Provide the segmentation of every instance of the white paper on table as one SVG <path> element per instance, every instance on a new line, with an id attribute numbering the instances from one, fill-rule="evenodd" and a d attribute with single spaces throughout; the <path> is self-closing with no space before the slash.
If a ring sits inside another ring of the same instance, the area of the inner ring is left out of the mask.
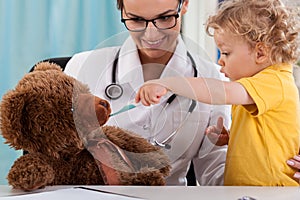
<path id="1" fill-rule="evenodd" d="M 142 199 L 137 197 L 132 197 L 121 194 L 112 193 L 104 191 L 97 190 L 86 188 L 81 188 L 79 187 L 77 188 L 59 189 L 59 190 L 36 193 L 17 195 L 13 196 L 1 197 L 1 200 L 16 200 L 20 199 L 25 200 L 65 200 L 65 199 L 80 200 L 86 199 L 91 200 L 136 200 Z"/>

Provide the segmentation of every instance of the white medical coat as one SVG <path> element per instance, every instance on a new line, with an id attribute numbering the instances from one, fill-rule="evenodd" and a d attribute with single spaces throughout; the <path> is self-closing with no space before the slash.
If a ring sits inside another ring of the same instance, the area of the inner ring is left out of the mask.
<path id="1" fill-rule="evenodd" d="M 112 108 L 112 113 L 117 111 L 134 98 L 137 91 L 144 82 L 143 73 L 136 46 L 130 36 L 121 47 L 108 47 L 80 53 L 74 55 L 65 68 L 65 73 L 72 76 L 88 85 L 93 94 L 109 101 Z M 200 185 L 222 185 L 227 146 L 219 147 L 213 145 L 204 135 L 205 129 L 210 125 L 215 125 L 219 116 L 225 117 L 225 124 L 228 128 L 230 121 L 230 106 L 213 106 L 197 102 L 196 107 L 187 120 L 172 139 L 170 143 L 171 149 L 165 151 L 171 161 L 172 168 L 170 176 L 167 179 L 167 185 L 186 185 L 186 174 L 192 159 L 197 180 Z M 154 138 L 160 142 L 169 136 L 180 124 L 187 113 L 191 100 L 183 97 L 177 96 L 173 102 L 165 109 L 162 109 L 171 93 L 161 100 L 161 104 L 148 107 L 141 106 L 110 118 L 106 125 L 114 125 L 129 130 L 150 140 Z M 191 62 L 187 55 L 187 49 L 181 37 L 179 35 L 176 49 L 172 57 L 162 73 L 160 77 L 177 76 L 194 76 L 194 72 Z M 112 68 L 117 52 L 120 49 L 116 73 L 116 80 L 124 89 L 122 97 L 116 100 L 111 100 L 106 97 L 105 92 L 105 88 L 112 83 Z M 197 66 L 198 76 L 207 77 L 221 78 L 216 65 L 190 52 Z"/>

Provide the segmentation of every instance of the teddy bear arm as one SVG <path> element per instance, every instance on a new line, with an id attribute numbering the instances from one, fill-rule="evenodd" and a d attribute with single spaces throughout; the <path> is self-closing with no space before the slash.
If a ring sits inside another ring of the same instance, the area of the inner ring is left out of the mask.
<path id="1" fill-rule="evenodd" d="M 148 169 L 148 171 L 153 171 L 153 169 L 157 170 L 166 177 L 167 176 L 169 175 L 171 168 L 169 158 L 164 154 L 163 154 L 161 150 L 156 150 L 156 151 L 144 153 L 137 153 L 127 152 L 128 156 L 132 161 L 134 165 L 135 166 L 139 166 L 140 169 L 144 169 L 144 170 Z"/>
<path id="2" fill-rule="evenodd" d="M 159 169 L 160 171 L 165 177 L 169 175 L 171 167 L 170 166 L 170 161 L 168 157 L 160 147 L 154 146 L 145 139 L 129 131 L 122 129 L 118 127 L 110 126 L 105 126 L 101 128 L 108 138 L 122 149 L 124 150 L 135 167 L 139 169 L 145 167 Z"/>
<path id="3" fill-rule="evenodd" d="M 132 163 L 128 163 L 125 161 L 129 158 L 124 158 L 123 155 L 119 155 L 122 153 L 117 153 L 115 147 L 110 146 L 110 143 L 105 142 L 104 144 L 99 144 L 95 147 L 89 148 L 93 155 L 99 168 L 105 183 L 109 185 L 153 185 L 151 186 L 158 185 L 165 185 L 165 176 L 159 169 L 153 168 L 145 167 L 141 169 L 134 169 L 134 166 L 132 166 Z M 114 149 L 112 152 L 112 147 Z"/>
<path id="4" fill-rule="evenodd" d="M 123 185 L 122 180 L 121 178 L 120 180 L 120 171 L 131 171 L 135 169 L 131 169 L 131 163 L 127 163 L 127 157 L 125 158 L 122 156 L 127 156 L 122 152 L 118 152 L 119 148 L 113 144 L 113 143 L 108 140 L 104 138 L 99 138 L 93 142 L 89 141 L 90 144 L 95 144 L 93 145 L 89 145 L 88 149 L 93 156 L 98 166 L 100 172 L 102 176 L 104 183 L 110 185 Z"/>
<path id="5" fill-rule="evenodd" d="M 123 181 L 123 185 L 139 185 L 158 186 L 162 186 L 166 185 L 166 181 L 164 175 L 158 170 L 154 169 L 150 170 L 149 168 L 144 168 L 146 169 L 142 169 L 138 172 L 132 173 L 122 172 L 121 171 L 120 176 Z"/>
<path id="6" fill-rule="evenodd" d="M 155 146 L 150 143 L 144 138 L 130 131 L 114 126 L 111 126 L 108 125 L 101 127 L 103 132 L 109 140 L 110 140 L 118 146 L 123 149 L 129 152 L 139 153 L 158 152 L 163 156 L 164 156 L 164 154 L 159 147 Z"/>
<path id="7" fill-rule="evenodd" d="M 105 184 L 97 164 L 96 161 L 91 154 L 87 149 L 84 149 L 74 157 L 73 161 L 71 162 L 72 166 L 72 168 L 69 179 L 69 184 L 76 185 L 103 185 Z"/>
<path id="8" fill-rule="evenodd" d="M 7 177 L 9 183 L 12 187 L 17 189 L 21 189 L 25 191 L 30 191 L 45 187 L 47 185 L 51 185 L 54 180 L 55 176 L 55 172 L 52 167 L 48 162 L 47 159 L 43 159 L 43 157 L 41 154 L 31 153 L 22 156 L 16 160 L 11 168 Z"/>

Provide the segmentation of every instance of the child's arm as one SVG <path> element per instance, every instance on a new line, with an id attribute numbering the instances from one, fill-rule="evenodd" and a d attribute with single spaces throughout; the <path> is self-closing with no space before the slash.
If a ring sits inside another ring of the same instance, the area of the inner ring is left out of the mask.
<path id="1" fill-rule="evenodd" d="M 205 103 L 212 104 L 241 104 L 245 105 L 254 103 L 252 99 L 249 95 L 245 89 L 240 83 L 236 82 L 229 82 L 221 81 L 217 79 L 208 78 L 204 78 L 196 77 L 198 78 L 176 77 L 166 78 L 153 80 L 146 82 L 139 90 L 136 96 L 136 102 L 141 101 L 144 105 L 148 106 L 151 104 L 155 104 L 159 103 L 161 97 L 165 95 L 169 91 L 179 95 Z"/>

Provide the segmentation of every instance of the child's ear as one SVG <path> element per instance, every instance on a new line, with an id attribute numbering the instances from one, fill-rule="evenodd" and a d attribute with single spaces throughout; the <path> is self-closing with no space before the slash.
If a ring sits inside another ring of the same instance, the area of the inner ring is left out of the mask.
<path id="1" fill-rule="evenodd" d="M 255 47 L 255 54 L 256 58 L 255 56 L 256 62 L 258 64 L 262 64 L 268 62 L 269 62 L 269 51 L 267 47 L 262 43 L 257 43 Z"/>

